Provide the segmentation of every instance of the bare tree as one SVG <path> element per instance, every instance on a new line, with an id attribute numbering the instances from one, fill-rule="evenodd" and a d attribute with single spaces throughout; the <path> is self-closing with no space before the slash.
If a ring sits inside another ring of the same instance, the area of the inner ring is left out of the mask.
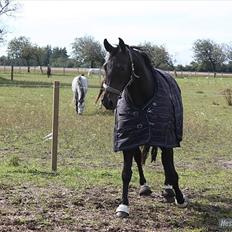
<path id="1" fill-rule="evenodd" d="M 0 24 L 0 43 L 3 42 L 4 36 L 6 35 L 7 31 L 4 25 L 3 24 L 3 19 L 2 21 L 3 16 L 13 16 L 16 10 L 17 10 L 19 6 L 18 2 L 17 4 L 14 0 L 0 0 L 0 19 L 1 17 Z"/>
<path id="2" fill-rule="evenodd" d="M 11 15 L 17 10 L 18 6 L 18 4 L 11 0 L 0 0 L 0 16 L 5 14 L 9 16 L 13 16 Z"/>

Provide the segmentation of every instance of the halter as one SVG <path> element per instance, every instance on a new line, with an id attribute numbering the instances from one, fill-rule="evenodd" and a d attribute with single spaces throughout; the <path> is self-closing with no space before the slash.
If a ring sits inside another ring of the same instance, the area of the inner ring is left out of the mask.
<path id="1" fill-rule="evenodd" d="M 126 85 L 123 89 L 122 91 L 121 91 L 110 86 L 105 83 L 103 83 L 103 87 L 107 93 L 108 92 L 109 92 L 120 96 L 125 88 L 131 84 L 134 80 L 135 78 L 138 79 L 141 77 L 136 74 L 135 73 L 135 69 L 133 60 L 130 47 L 129 46 L 127 47 L 126 48 L 129 54 L 129 57 L 131 65 L 131 74 L 130 79 Z"/>

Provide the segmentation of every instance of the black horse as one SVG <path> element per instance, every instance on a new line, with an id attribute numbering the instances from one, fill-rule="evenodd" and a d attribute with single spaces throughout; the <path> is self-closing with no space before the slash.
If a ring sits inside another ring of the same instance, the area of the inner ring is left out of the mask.
<path id="1" fill-rule="evenodd" d="M 129 213 L 128 189 L 132 174 L 131 166 L 132 168 L 133 157 L 137 164 L 140 178 L 140 195 L 147 195 L 151 193 L 150 187 L 146 183 L 142 166 L 142 157 L 140 147 L 141 145 L 150 146 L 161 149 L 161 158 L 165 173 L 164 192 L 164 197 L 175 197 L 175 202 L 178 207 L 186 207 L 188 204 L 188 200 L 182 193 L 179 187 L 178 180 L 178 175 L 175 169 L 174 163 L 173 152 L 173 147 L 179 147 L 182 139 L 183 119 L 183 111 L 180 90 L 175 80 L 168 74 L 152 67 L 149 57 L 139 48 L 126 45 L 123 40 L 119 38 L 119 45 L 116 47 L 112 46 L 105 38 L 104 42 L 104 46 L 108 54 L 104 67 L 106 73 L 106 77 L 104 85 L 105 91 L 102 101 L 103 105 L 108 109 L 115 109 L 114 147 L 114 151 L 123 151 L 124 164 L 122 172 L 123 188 L 122 201 L 116 211 L 118 217 L 127 217 Z"/>

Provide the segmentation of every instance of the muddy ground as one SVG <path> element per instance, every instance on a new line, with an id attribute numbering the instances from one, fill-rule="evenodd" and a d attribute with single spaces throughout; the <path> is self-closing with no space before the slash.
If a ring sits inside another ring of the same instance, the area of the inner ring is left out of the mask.
<path id="1" fill-rule="evenodd" d="M 212 221 L 212 215 L 217 209 L 212 208 L 206 208 L 202 205 L 191 205 L 186 209 L 177 209 L 174 204 L 165 203 L 160 194 L 154 193 L 149 197 L 139 197 L 137 188 L 131 186 L 130 193 L 130 199 L 131 203 L 130 210 L 130 217 L 125 219 L 119 219 L 115 217 L 115 210 L 119 203 L 121 193 L 120 189 L 113 189 L 113 187 L 95 187 L 86 189 L 82 191 L 50 186 L 50 188 L 30 186 L 13 187 L 1 186 L 0 191 L 0 232 L 33 231 L 54 231 L 58 232 L 73 231 L 129 231 L 135 232 L 150 231 L 187 231 L 197 227 L 202 228 L 203 222 L 207 231 L 217 231 L 217 228 Z M 203 218 L 208 217 L 208 221 Z"/>

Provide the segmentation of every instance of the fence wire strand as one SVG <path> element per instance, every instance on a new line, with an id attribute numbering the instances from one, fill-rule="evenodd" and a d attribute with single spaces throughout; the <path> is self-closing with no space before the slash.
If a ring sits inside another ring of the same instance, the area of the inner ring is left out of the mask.
<path id="1" fill-rule="evenodd" d="M 0 87 L 7 87 L 24 88 L 57 88 L 63 89 L 64 88 L 70 88 L 71 90 L 71 85 L 64 85 L 60 84 L 60 86 L 56 87 L 55 87 L 53 83 L 52 84 L 46 85 L 23 85 L 5 84 L 0 84 Z M 196 92 L 184 93 L 182 87 L 182 96 L 207 96 L 212 97 L 214 96 L 225 97 L 225 94 L 219 93 L 218 94 L 216 93 L 214 94 L 205 92 L 199 93 L 198 94 L 196 89 Z M 91 85 L 87 88 L 92 89 L 100 89 L 100 86 L 92 85 Z M 189 92 L 189 89 L 188 90 Z"/>

